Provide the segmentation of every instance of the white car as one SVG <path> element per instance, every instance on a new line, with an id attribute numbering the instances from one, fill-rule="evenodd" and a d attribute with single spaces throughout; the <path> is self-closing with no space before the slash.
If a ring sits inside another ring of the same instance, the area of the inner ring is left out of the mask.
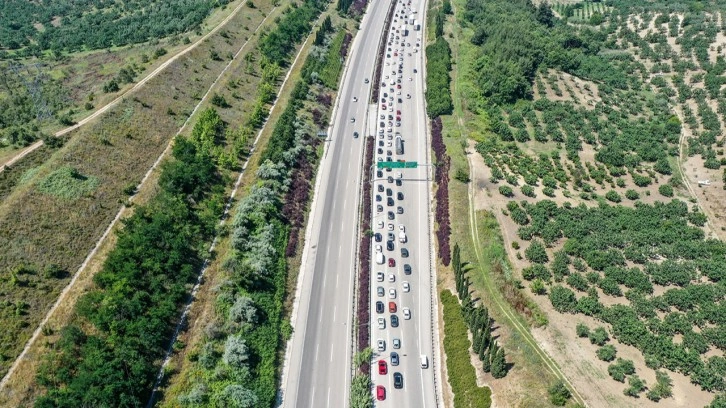
<path id="1" fill-rule="evenodd" d="M 395 275 L 393 274 L 389 274 L 388 280 L 392 283 L 395 282 Z"/>
<path id="2" fill-rule="evenodd" d="M 407 292 L 406 293 L 410 292 L 410 286 L 409 282 L 405 281 L 402 283 L 403 292 Z"/>
<path id="3" fill-rule="evenodd" d="M 402 174 L 401 172 L 397 172 L 396 174 L 396 178 L 398 179 L 402 179 Z"/>
<path id="4" fill-rule="evenodd" d="M 377 345 L 378 351 L 385 351 L 385 340 L 379 339 L 377 341 Z"/>
<path id="5" fill-rule="evenodd" d="M 403 314 L 405 320 L 410 320 L 411 318 L 411 313 L 409 308 L 408 307 L 404 307 L 402 310 Z"/>
<path id="6" fill-rule="evenodd" d="M 388 147 L 392 147 L 392 143 L 393 143 L 392 141 L 388 141 L 387 143 L 386 141 L 386 146 Z"/>
<path id="7" fill-rule="evenodd" d="M 384 280 L 385 274 L 382 272 L 377 272 L 377 281 L 379 282 L 383 282 Z"/>
<path id="8" fill-rule="evenodd" d="M 394 288 L 390 288 L 389 291 L 389 298 L 391 299 L 395 299 L 396 297 L 396 290 Z"/>
<path id="9" fill-rule="evenodd" d="M 388 229 L 389 231 L 393 231 L 394 229 L 394 225 L 391 223 L 388 224 Z"/>
<path id="10" fill-rule="evenodd" d="M 402 224 L 399 225 L 399 229 L 401 232 L 405 232 L 405 226 Z"/>
<path id="11" fill-rule="evenodd" d="M 386 318 L 379 317 L 377 321 L 378 323 L 378 329 L 381 330 L 385 329 L 385 324 L 386 326 L 385 319 Z"/>
<path id="12" fill-rule="evenodd" d="M 375 252 L 382 252 L 382 246 L 379 244 L 375 246 Z"/>
<path id="13" fill-rule="evenodd" d="M 383 221 L 379 221 L 378 223 L 378 227 L 379 229 L 383 229 L 384 227 L 384 223 Z"/>
<path id="14" fill-rule="evenodd" d="M 353 97 L 353 102 L 357 102 L 358 100 L 358 98 L 357 97 Z"/>

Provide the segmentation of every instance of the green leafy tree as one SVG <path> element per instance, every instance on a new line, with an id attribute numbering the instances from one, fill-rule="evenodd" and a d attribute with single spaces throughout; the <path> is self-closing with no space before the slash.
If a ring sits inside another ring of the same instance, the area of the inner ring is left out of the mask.
<path id="1" fill-rule="evenodd" d="M 539 263 L 543 264 L 548 262 L 549 259 L 545 249 L 544 244 L 539 240 L 535 239 L 531 241 L 529 247 L 525 251 L 525 256 L 528 261 L 535 263 Z"/>
<path id="2" fill-rule="evenodd" d="M 571 397 L 571 393 L 565 384 L 560 379 L 557 382 L 548 388 L 548 392 L 550 399 L 551 403 L 556 406 L 564 406 Z"/>
<path id="3" fill-rule="evenodd" d="M 596 354 L 599 359 L 603 361 L 609 362 L 615 359 L 617 351 L 613 345 L 608 344 L 600 348 L 596 352 Z"/>

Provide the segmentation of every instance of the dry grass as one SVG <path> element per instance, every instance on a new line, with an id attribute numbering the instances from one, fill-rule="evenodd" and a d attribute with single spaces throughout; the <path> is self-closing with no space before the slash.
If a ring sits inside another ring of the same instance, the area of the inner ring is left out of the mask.
<path id="1" fill-rule="evenodd" d="M 24 263 L 38 272 L 53 262 L 70 273 L 74 273 L 127 198 L 123 191 L 127 186 L 136 186 L 167 145 L 229 60 L 215 61 L 209 58 L 212 47 L 222 56 L 236 52 L 251 32 L 243 28 L 249 25 L 254 29 L 272 7 L 269 3 L 260 2 L 255 10 L 244 8 L 226 25 L 227 39 L 218 33 L 170 66 L 130 98 L 120 103 L 95 122 L 72 133 L 69 142 L 41 166 L 36 177 L 28 183 L 17 188 L 0 206 L 0 288 L 0 301 L 13 303 L 23 301 L 28 305 L 25 314 L 19 317 L 6 312 L 0 313 L 0 326 L 5 329 L 0 336 L 0 351 L 5 357 L 0 366 L 0 371 L 4 374 L 69 278 L 47 280 L 39 272 L 21 275 L 21 285 L 11 286 L 8 278 L 10 269 Z M 98 178 L 101 184 L 91 195 L 74 200 L 66 200 L 40 193 L 35 186 L 40 178 L 63 166 L 75 167 L 80 173 Z M 241 93 L 254 94 L 257 78 L 241 86 Z M 230 111 L 244 112 L 246 105 L 234 103 Z M 246 46 L 251 50 L 254 41 Z M 234 64 L 241 65 L 241 57 Z"/>

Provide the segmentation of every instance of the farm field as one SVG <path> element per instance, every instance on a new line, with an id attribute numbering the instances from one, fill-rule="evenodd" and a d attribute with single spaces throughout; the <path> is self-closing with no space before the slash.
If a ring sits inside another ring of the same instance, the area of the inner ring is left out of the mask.
<path id="1" fill-rule="evenodd" d="M 538 343 L 556 362 L 589 406 L 707 406 L 725 391 L 726 362 L 724 358 L 723 271 L 723 165 L 724 90 L 726 65 L 721 54 L 724 44 L 722 12 L 715 6 L 694 8 L 674 2 L 633 2 L 579 3 L 572 14 L 573 2 L 553 2 L 528 8 L 524 2 L 469 2 L 455 10 L 470 41 L 460 41 L 453 94 L 461 93 L 461 111 L 456 101 L 453 120 L 444 119 L 444 135 L 452 160 L 452 192 L 462 180 L 470 182 L 477 218 L 498 223 L 512 271 L 503 270 L 522 286 L 519 291 L 536 306 L 515 308 L 535 327 L 531 330 Z M 507 406 L 518 405 L 496 381 L 490 382 L 494 404 L 502 398 Z M 457 149 L 465 150 L 469 163 L 455 161 Z M 478 272 L 476 268 L 468 273 L 477 291 Z M 520 300 L 504 296 L 513 306 Z M 539 309 L 547 321 L 535 318 Z M 498 272 L 488 271 L 490 281 Z"/>
<path id="2" fill-rule="evenodd" d="M 229 22 L 229 26 L 179 60 L 137 92 L 103 115 L 99 120 L 72 133 L 64 146 L 55 152 L 49 160 L 25 171 L 21 177 L 23 182 L 0 203 L 0 220 L 4 235 L 0 240 L 3 283 L 0 291 L 3 307 L 0 316 L 4 329 L 0 343 L 1 367 L 4 374 L 61 290 L 65 286 L 121 207 L 135 193 L 138 184 L 182 126 L 189 121 L 195 107 L 230 60 L 227 56 L 236 53 L 251 33 L 246 30 L 248 24 L 254 29 L 274 7 L 260 2 L 255 9 L 243 9 Z M 227 121 L 245 112 L 252 112 L 257 104 L 254 91 L 263 77 L 245 75 L 244 55 L 239 55 L 237 63 L 231 67 L 236 75 L 222 84 L 218 91 L 227 104 L 220 108 L 220 116 Z M 232 158 L 244 140 L 243 128 L 236 124 L 226 136 L 229 141 L 225 150 L 216 153 Z M 245 49 L 246 54 L 254 49 L 252 41 Z"/>

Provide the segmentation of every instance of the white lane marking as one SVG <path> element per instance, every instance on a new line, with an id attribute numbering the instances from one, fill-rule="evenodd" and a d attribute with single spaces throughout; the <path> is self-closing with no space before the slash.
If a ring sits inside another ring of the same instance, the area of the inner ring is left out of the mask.
<path id="1" fill-rule="evenodd" d="M 331 391 L 329 387 L 328 389 L 327 396 L 327 400 L 326 407 L 330 407 L 330 391 Z"/>
<path id="2" fill-rule="evenodd" d="M 331 362 L 333 362 L 334 353 L 334 349 L 331 344 L 330 361 Z"/>
<path id="3" fill-rule="evenodd" d="M 333 311 L 333 322 L 335 322 L 337 307 L 338 306 L 334 306 Z M 331 353 L 332 355 L 332 351 L 331 349 Z"/>
<path id="4" fill-rule="evenodd" d="M 319 358 L 319 348 L 320 344 L 319 342 L 316 346 L 316 352 L 315 354 L 316 358 L 314 359 L 318 360 Z"/>

